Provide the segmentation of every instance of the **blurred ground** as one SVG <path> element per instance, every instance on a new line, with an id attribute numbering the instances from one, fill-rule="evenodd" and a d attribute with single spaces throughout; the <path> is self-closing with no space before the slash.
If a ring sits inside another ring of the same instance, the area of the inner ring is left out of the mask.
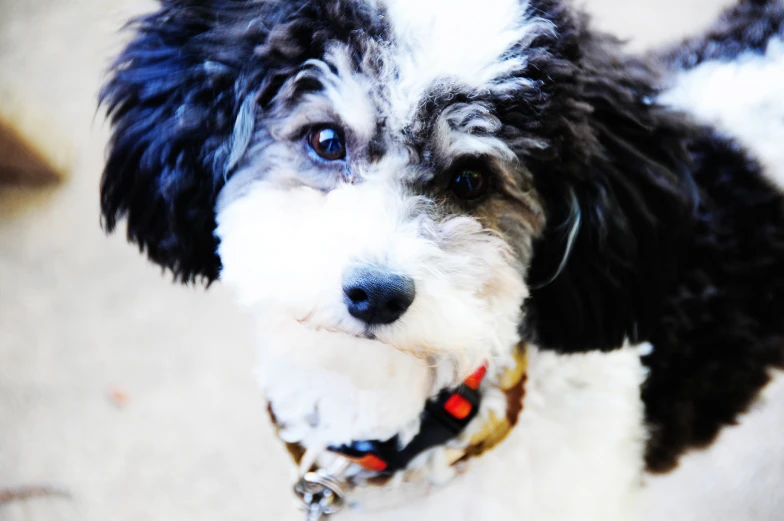
<path id="1" fill-rule="evenodd" d="M 97 188 L 107 131 L 94 103 L 106 64 L 119 45 L 116 29 L 130 14 L 147 10 L 151 3 L 122 0 L 0 0 L 0 103 L 27 104 L 44 115 L 72 140 L 76 167 L 67 184 L 39 190 L 0 186 L 0 488 L 39 484 L 59 486 L 70 491 L 72 499 L 44 498 L 0 506 L 0 521 L 289 520 L 289 464 L 272 437 L 262 400 L 252 380 L 253 352 L 248 321 L 237 313 L 219 284 L 207 291 L 175 286 L 125 242 L 122 234 L 106 239 L 99 228 Z M 628 39 L 636 50 L 698 31 L 715 17 L 728 0 L 590 0 L 585 3 L 600 26 Z"/>

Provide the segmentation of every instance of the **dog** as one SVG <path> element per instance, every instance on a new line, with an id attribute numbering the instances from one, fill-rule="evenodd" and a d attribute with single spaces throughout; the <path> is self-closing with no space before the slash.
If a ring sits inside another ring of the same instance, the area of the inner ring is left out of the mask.
<path id="1" fill-rule="evenodd" d="M 113 127 L 101 189 L 103 224 L 110 233 L 126 218 L 128 238 L 183 283 L 221 281 L 256 320 L 260 379 L 277 433 L 294 459 L 292 482 L 308 519 L 409 519 L 570 521 L 650 519 L 644 504 L 655 480 L 669 478 L 690 453 L 707 453 L 778 385 L 784 360 L 784 198 L 775 180 L 784 181 L 784 4 L 771 0 L 742 0 L 705 34 L 663 52 L 641 57 L 625 54 L 619 41 L 592 28 L 587 17 L 562 0 L 421 0 L 162 0 L 158 10 L 131 23 L 135 34 L 115 63 L 101 95 Z M 753 507 L 773 515 L 776 495 L 759 490 Z"/>

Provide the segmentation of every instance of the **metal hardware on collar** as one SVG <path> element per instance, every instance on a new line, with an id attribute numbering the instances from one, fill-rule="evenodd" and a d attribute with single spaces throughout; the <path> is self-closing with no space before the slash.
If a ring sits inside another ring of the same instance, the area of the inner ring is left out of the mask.
<path id="1" fill-rule="evenodd" d="M 341 461 L 333 468 L 328 471 L 320 470 L 305 473 L 299 481 L 294 485 L 294 492 L 300 501 L 306 515 L 305 521 L 319 521 L 342 510 L 345 505 L 345 496 L 343 475 L 351 463 L 347 461 Z"/>

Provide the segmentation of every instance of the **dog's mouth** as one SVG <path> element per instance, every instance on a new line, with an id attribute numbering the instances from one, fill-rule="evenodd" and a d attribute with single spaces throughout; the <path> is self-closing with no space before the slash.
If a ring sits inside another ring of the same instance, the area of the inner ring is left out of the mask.
<path id="1" fill-rule="evenodd" d="M 415 358 L 432 367 L 439 365 L 452 367 L 452 376 L 443 385 L 455 385 L 473 369 L 483 361 L 474 357 L 470 361 L 465 353 L 453 353 L 426 342 L 402 342 L 396 341 L 394 332 L 398 326 L 357 324 L 350 321 L 342 320 L 336 324 L 326 325 L 315 322 L 310 315 L 295 319 L 298 324 L 304 328 L 320 334 L 334 335 L 334 339 L 344 339 L 348 342 L 359 340 L 369 342 L 367 349 L 390 348 Z M 434 393 L 439 389 L 433 389 Z"/>
<path id="2" fill-rule="evenodd" d="M 303 318 L 297 318 L 296 321 L 303 327 L 311 329 L 315 331 L 320 331 L 324 332 L 351 336 L 357 338 L 377 341 L 378 339 L 376 332 L 378 328 L 373 326 L 367 325 L 358 328 L 354 327 L 329 326 L 312 323 L 310 315 Z"/>

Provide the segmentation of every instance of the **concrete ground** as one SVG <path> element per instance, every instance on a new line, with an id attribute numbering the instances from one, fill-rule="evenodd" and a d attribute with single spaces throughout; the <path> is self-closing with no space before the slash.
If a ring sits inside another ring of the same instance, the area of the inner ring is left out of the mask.
<path id="1" fill-rule="evenodd" d="M 69 180 L 61 186 L 41 189 L 0 186 L 0 521 L 292 520 L 288 461 L 273 438 L 252 374 L 254 357 L 248 320 L 236 312 L 220 284 L 209 289 L 178 287 L 125 243 L 122 234 L 107 239 L 99 228 L 97 188 L 107 131 L 96 109 L 96 95 L 106 64 L 121 42 L 115 30 L 131 14 L 149 9 L 151 3 L 126 0 L 0 0 L 0 102 L 36 112 L 49 130 L 62 135 L 62 144 L 72 148 L 74 169 Z M 588 0 L 586 4 L 600 26 L 628 39 L 636 49 L 679 38 L 708 24 L 729 0 Z M 54 496 L 2 504 L 2 489 L 27 485 L 58 486 L 69 493 L 69 499 Z"/>

